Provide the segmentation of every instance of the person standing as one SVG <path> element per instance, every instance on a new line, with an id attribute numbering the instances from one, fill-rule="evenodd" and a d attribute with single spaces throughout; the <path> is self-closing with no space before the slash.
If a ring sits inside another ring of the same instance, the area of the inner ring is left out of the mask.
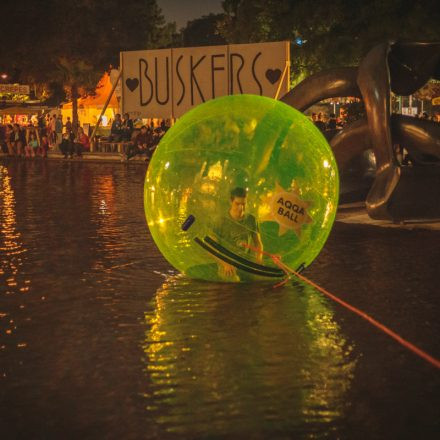
<path id="1" fill-rule="evenodd" d="M 47 158 L 47 153 L 49 149 L 49 141 L 47 136 L 45 135 L 43 135 L 41 139 L 41 143 L 38 149 L 37 150 L 37 155 L 39 155 L 43 157 L 43 158 Z"/>
<path id="2" fill-rule="evenodd" d="M 55 123 L 56 143 L 57 148 L 60 144 L 62 140 L 62 134 L 63 128 L 62 117 L 61 115 L 57 117 L 55 114 Z"/>
<path id="3" fill-rule="evenodd" d="M 115 142 L 119 142 L 121 139 L 123 133 L 122 128 L 122 122 L 121 115 L 116 113 L 115 118 L 115 119 L 112 124 L 111 129 L 111 141 Z"/>
<path id="4" fill-rule="evenodd" d="M 125 113 L 124 116 L 122 123 L 122 140 L 129 141 L 131 138 L 134 129 L 133 122 L 130 118 L 128 113 Z"/>
<path id="5" fill-rule="evenodd" d="M 24 147 L 26 143 L 26 136 L 23 130 L 21 130 L 19 124 L 15 123 L 13 127 L 13 144 L 14 150 L 17 156 L 20 157 L 24 152 Z"/>
<path id="6" fill-rule="evenodd" d="M 329 130 L 336 130 L 337 128 L 337 122 L 335 113 L 330 113 L 330 117 L 328 121 L 326 129 Z"/>
<path id="7" fill-rule="evenodd" d="M 52 147 L 56 145 L 56 114 L 54 114 L 50 120 L 49 125 L 48 123 L 49 133 L 49 142 Z"/>
<path id="8" fill-rule="evenodd" d="M 221 244 L 231 249 L 236 248 L 243 249 L 243 243 L 247 245 L 253 245 L 258 251 L 255 256 L 256 261 L 261 264 L 263 256 L 263 245 L 260 234 L 258 222 L 254 216 L 246 212 L 247 196 L 247 189 L 240 187 L 235 187 L 230 194 L 230 205 L 227 214 L 222 216 L 219 222 L 214 229 L 216 240 Z M 225 279 L 238 281 L 239 279 L 235 267 L 220 259 L 215 258 L 218 265 L 218 273 L 221 278 Z M 246 252 L 250 252 L 248 248 L 244 248 Z"/>
<path id="9" fill-rule="evenodd" d="M 38 117 L 38 125 L 37 123 L 39 135 L 41 137 L 44 135 L 46 135 L 46 124 L 45 120 L 43 116 L 39 116 L 41 117 Z"/>
<path id="10" fill-rule="evenodd" d="M 319 112 L 317 116 L 317 118 L 315 122 L 314 120 L 315 126 L 317 126 L 321 132 L 323 132 L 325 129 L 325 124 L 323 120 L 323 116 L 321 112 Z"/>
<path id="11" fill-rule="evenodd" d="M 72 131 L 72 122 L 70 121 L 70 117 L 67 117 L 67 120 L 65 124 L 65 130 L 66 132 L 69 136 L 70 138 L 70 134 Z"/>
<path id="12" fill-rule="evenodd" d="M 6 125 L 5 134 L 5 140 L 8 151 L 8 153 L 11 157 L 15 155 L 14 146 L 14 132 L 13 127 L 10 123 Z"/>

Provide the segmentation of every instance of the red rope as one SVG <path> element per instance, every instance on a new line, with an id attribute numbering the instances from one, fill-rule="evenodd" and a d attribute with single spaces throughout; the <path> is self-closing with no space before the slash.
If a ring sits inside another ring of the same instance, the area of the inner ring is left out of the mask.
<path id="1" fill-rule="evenodd" d="M 289 272 L 313 287 L 331 299 L 369 322 L 377 328 L 385 333 L 402 345 L 437 368 L 440 368 L 440 361 L 419 348 L 405 339 L 361 310 L 342 300 L 299 273 L 293 270 L 282 262 L 279 256 L 267 252 L 251 246 L 246 243 L 242 243 L 243 246 L 249 248 L 255 252 L 269 256 L 274 262 L 278 266 L 285 272 L 287 276 Z M 285 280 L 273 287 L 275 288 L 284 285 L 291 278 L 287 277 Z"/>

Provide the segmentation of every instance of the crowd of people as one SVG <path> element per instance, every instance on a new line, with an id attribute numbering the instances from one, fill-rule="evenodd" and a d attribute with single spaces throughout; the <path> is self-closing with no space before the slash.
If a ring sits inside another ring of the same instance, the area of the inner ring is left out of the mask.
<path id="1" fill-rule="evenodd" d="M 135 156 L 144 154 L 148 162 L 152 154 L 163 136 L 165 134 L 169 127 L 163 119 L 158 127 L 152 125 L 142 125 L 140 130 L 135 129 L 133 122 L 128 113 L 125 113 L 123 119 L 120 114 L 116 114 L 113 122 L 111 128 L 110 136 L 108 140 L 111 142 L 123 142 L 128 143 L 122 161 L 127 161 Z"/>
<path id="2" fill-rule="evenodd" d="M 64 158 L 72 158 L 75 153 L 77 157 L 82 157 L 82 153 L 85 152 L 90 151 L 90 141 L 88 135 L 84 131 L 82 127 L 79 127 L 76 136 L 74 135 L 73 131 L 66 130 L 62 135 L 62 140 L 58 146 L 61 152 L 64 156 Z"/>
<path id="3" fill-rule="evenodd" d="M 123 119 L 120 114 L 116 114 L 112 125 L 108 142 L 122 142 L 127 144 L 127 146 L 122 161 L 127 161 L 135 156 L 144 154 L 147 162 L 150 159 L 152 154 L 163 136 L 165 134 L 169 127 L 163 119 L 158 127 L 152 125 L 142 125 L 139 130 L 134 128 L 134 124 L 128 113 L 125 113 Z"/>
<path id="4" fill-rule="evenodd" d="M 33 158 L 38 156 L 46 158 L 49 150 L 54 150 L 58 149 L 63 153 L 65 157 L 72 157 L 75 152 L 80 157 L 83 151 L 90 151 L 90 141 L 81 126 L 75 131 L 69 116 L 64 124 L 61 116 L 54 114 L 38 118 L 37 123 L 30 122 L 26 125 L 20 125 L 17 123 L 0 125 L 0 145 L 1 151 L 9 156 Z"/>
<path id="5" fill-rule="evenodd" d="M 336 130 L 342 129 L 347 122 L 347 114 L 341 108 L 341 112 L 338 117 L 333 113 L 328 114 L 320 112 L 311 114 L 311 119 L 314 124 L 323 132 L 328 132 Z M 440 114 L 438 113 L 434 114 L 430 116 L 427 112 L 423 112 L 418 114 L 414 114 L 413 117 L 421 119 L 433 121 L 440 122 Z"/>
<path id="6" fill-rule="evenodd" d="M 24 157 L 33 157 L 38 156 L 47 157 L 47 153 L 49 149 L 49 140 L 46 132 L 42 132 L 38 128 L 31 124 L 25 127 L 21 126 L 17 123 L 0 125 L 0 143 L 1 151 L 9 156 Z"/>
<path id="7" fill-rule="evenodd" d="M 328 140 L 332 138 L 336 134 L 338 130 L 342 129 L 347 122 L 346 113 L 342 110 L 340 115 L 338 118 L 334 113 L 326 114 L 321 112 L 317 113 L 312 113 L 310 116 L 311 121 L 315 124 Z M 403 146 L 396 143 L 393 147 L 396 159 L 399 165 L 404 166 L 413 166 L 419 163 L 424 163 L 437 162 L 437 159 L 433 156 L 431 157 L 425 154 L 420 154 L 415 156 Z M 426 112 L 422 112 L 417 114 L 411 115 L 412 117 L 423 120 L 436 122 L 440 123 L 440 113 L 436 112 L 431 116 Z"/>
<path id="8" fill-rule="evenodd" d="M 135 156 L 144 154 L 146 157 L 145 161 L 149 161 L 153 153 L 163 136 L 169 128 L 163 120 L 160 125 L 156 129 L 153 125 L 149 126 L 143 125 L 139 131 L 134 130 L 130 137 L 131 141 L 128 145 L 122 161 L 127 161 Z"/>
<path id="9" fill-rule="evenodd" d="M 62 116 L 54 114 L 40 117 L 37 123 L 30 123 L 26 126 L 21 126 L 17 123 L 0 125 L 0 147 L 2 152 L 10 156 L 34 158 L 38 156 L 46 158 L 49 150 L 59 151 L 63 154 L 64 158 L 82 157 L 83 152 L 90 151 L 90 139 L 81 126 L 75 130 L 69 116 L 63 124 Z M 145 155 L 147 162 L 169 127 L 163 119 L 158 127 L 151 125 L 143 125 L 140 129 L 136 129 L 133 122 L 127 112 L 122 119 L 121 114 L 116 114 L 111 126 L 110 134 L 108 138 L 101 137 L 100 141 L 115 142 L 121 142 L 126 144 L 122 160 L 127 161 L 137 155 Z M 330 135 L 344 126 L 346 121 L 344 113 L 337 117 L 334 113 L 327 114 L 319 113 L 311 113 L 311 121 L 327 136 L 327 132 Z M 414 116 L 423 119 L 439 121 L 440 115 L 430 116 L 424 111 L 422 114 Z"/>
<path id="10" fill-rule="evenodd" d="M 134 131 L 134 126 L 133 121 L 127 112 L 122 119 L 120 114 L 116 114 L 113 122 L 111 128 L 110 140 L 114 142 L 131 141 L 132 136 Z"/>
<path id="11" fill-rule="evenodd" d="M 433 121 L 436 122 L 440 122 L 440 113 L 437 113 L 430 116 L 427 112 L 423 112 L 418 114 L 412 115 L 416 118 Z"/>
<path id="12" fill-rule="evenodd" d="M 66 159 L 74 156 L 81 157 L 84 152 L 90 151 L 91 140 L 82 127 L 74 128 L 69 116 L 64 123 L 61 116 L 55 114 L 40 117 L 36 123 L 31 122 L 26 125 L 12 124 L 0 124 L 0 147 L 2 152 L 12 157 L 22 157 L 33 158 L 38 156 L 46 158 L 49 151 L 60 151 Z M 148 126 L 144 125 L 139 129 L 135 128 L 133 121 L 126 113 L 122 119 L 120 114 L 116 114 L 108 137 L 98 137 L 97 142 L 106 142 L 125 143 L 124 162 L 135 156 L 144 154 L 148 161 L 162 137 L 169 128 L 164 119 L 157 128 L 153 124 Z"/>
<path id="13" fill-rule="evenodd" d="M 345 123 L 345 119 L 341 116 L 337 118 L 334 113 L 330 113 L 329 116 L 320 112 L 318 113 L 311 113 L 311 120 L 322 132 L 330 130 L 334 130 L 341 129 Z"/>

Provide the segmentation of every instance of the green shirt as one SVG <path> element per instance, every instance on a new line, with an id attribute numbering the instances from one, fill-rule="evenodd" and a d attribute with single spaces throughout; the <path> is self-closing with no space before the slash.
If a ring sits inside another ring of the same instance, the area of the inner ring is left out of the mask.
<path id="1" fill-rule="evenodd" d="M 245 249 L 241 244 L 243 242 L 250 245 L 255 245 L 256 239 L 259 232 L 258 224 L 254 216 L 250 214 L 245 214 L 241 220 L 235 220 L 228 214 L 227 216 L 223 216 L 214 229 L 215 237 L 219 242 L 221 244 L 229 248 L 234 247 L 249 252 L 249 249 Z"/>

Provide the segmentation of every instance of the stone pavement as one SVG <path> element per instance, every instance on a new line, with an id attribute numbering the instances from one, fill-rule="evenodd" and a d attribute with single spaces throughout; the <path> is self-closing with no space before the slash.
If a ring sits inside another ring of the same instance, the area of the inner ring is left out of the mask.
<path id="1" fill-rule="evenodd" d="M 440 218 L 436 221 L 431 219 L 416 221 L 407 221 L 400 223 L 394 223 L 388 220 L 375 220 L 370 218 L 367 213 L 364 202 L 357 202 L 355 203 L 345 204 L 339 206 L 336 218 L 337 222 L 352 224 L 363 224 L 381 227 L 394 228 L 410 230 L 415 229 L 436 230 L 440 230 Z"/>

